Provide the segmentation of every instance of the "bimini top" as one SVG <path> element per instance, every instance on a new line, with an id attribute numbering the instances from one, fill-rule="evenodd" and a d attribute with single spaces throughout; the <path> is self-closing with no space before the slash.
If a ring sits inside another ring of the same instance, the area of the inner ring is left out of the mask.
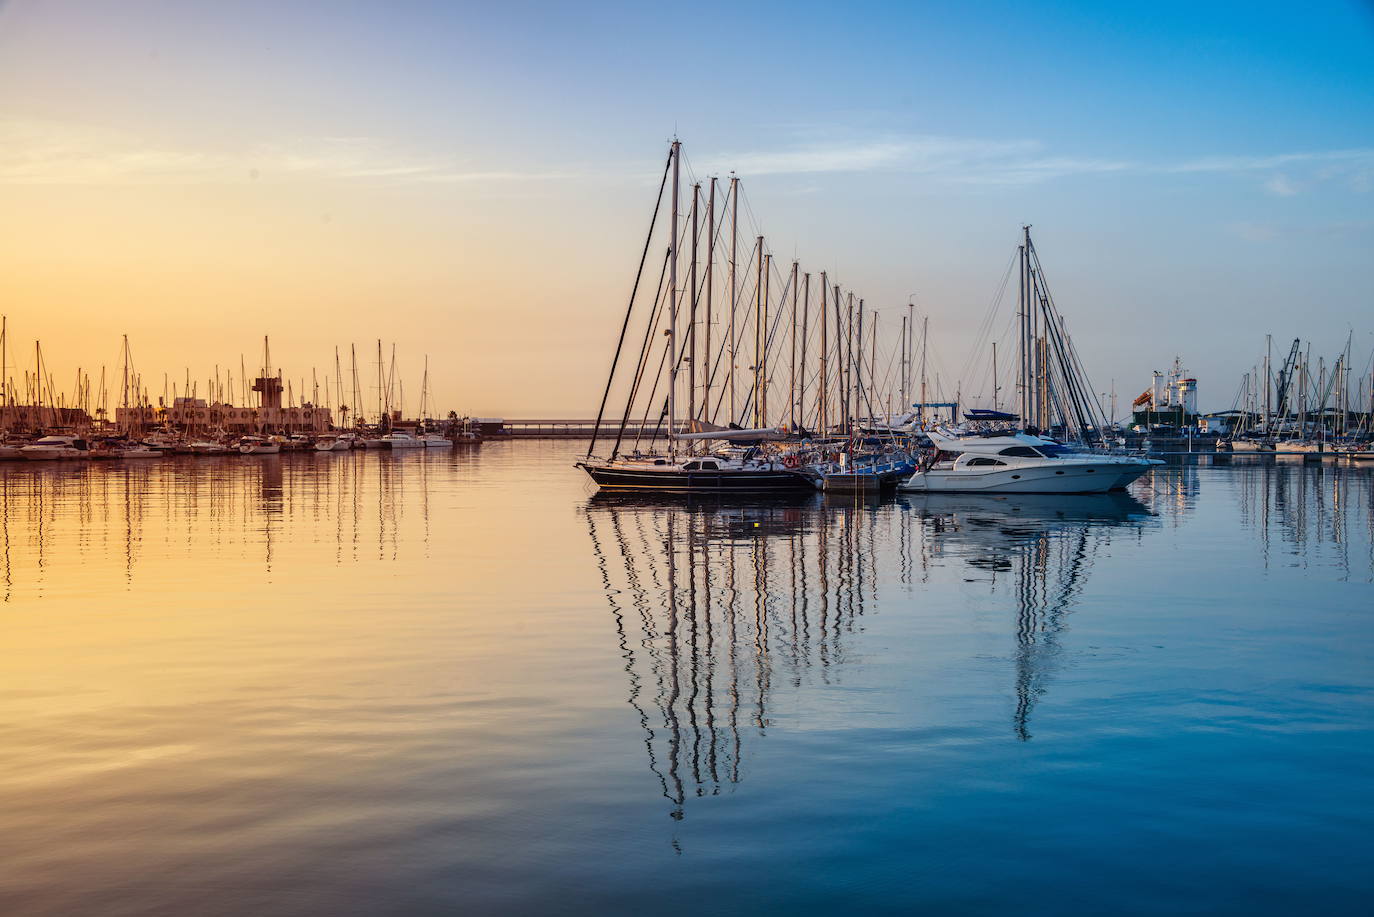
<path id="1" fill-rule="evenodd" d="M 964 411 L 965 418 L 970 421 L 1003 422 L 1013 422 L 1019 420 L 1019 415 L 994 410 L 982 409 L 970 409 Z"/>

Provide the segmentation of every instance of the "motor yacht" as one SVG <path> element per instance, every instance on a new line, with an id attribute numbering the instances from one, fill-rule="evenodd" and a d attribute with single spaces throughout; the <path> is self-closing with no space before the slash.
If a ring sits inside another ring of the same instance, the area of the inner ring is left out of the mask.
<path id="1" fill-rule="evenodd" d="M 23 460 L 22 450 L 24 446 L 28 445 L 28 441 L 24 440 L 0 440 L 0 460 Z"/>
<path id="2" fill-rule="evenodd" d="M 409 433 L 401 431 L 392 431 L 381 438 L 386 448 L 397 449 L 424 448 L 425 444 L 418 438 Z"/>
<path id="3" fill-rule="evenodd" d="M 244 436 L 238 444 L 238 451 L 242 454 L 278 454 L 281 450 L 281 443 L 277 441 L 260 436 Z"/>
<path id="4" fill-rule="evenodd" d="M 70 435 L 50 435 L 41 438 L 28 445 L 21 447 L 20 454 L 25 460 L 50 460 L 87 458 L 90 453 L 89 445 L 85 439 Z"/>
<path id="5" fill-rule="evenodd" d="M 344 437 L 348 434 L 323 434 L 317 438 L 314 444 L 314 450 L 318 452 L 324 452 L 347 451 L 352 448 L 352 441 Z"/>
<path id="6" fill-rule="evenodd" d="M 1077 451 L 1047 438 L 1016 432 L 971 433 L 960 435 L 947 430 L 927 431 L 938 451 L 899 488 L 905 491 L 926 492 L 996 492 L 1065 494 L 1100 493 L 1121 489 L 1153 467 L 1164 464 L 1162 460 L 1133 456 Z"/>
<path id="7" fill-rule="evenodd" d="M 418 438 L 426 448 L 446 448 L 452 446 L 452 442 L 446 437 L 438 433 L 432 432 L 422 433 Z"/>

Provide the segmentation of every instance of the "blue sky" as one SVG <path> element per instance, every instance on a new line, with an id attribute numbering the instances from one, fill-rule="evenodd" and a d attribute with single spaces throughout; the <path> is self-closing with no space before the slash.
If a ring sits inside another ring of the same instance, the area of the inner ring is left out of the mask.
<path id="1" fill-rule="evenodd" d="M 1332 355 L 1353 327 L 1359 367 L 1374 347 L 1369 277 L 1374 229 L 1374 12 L 1369 4 L 762 4 L 758 5 L 13 2 L 0 7 L 0 204 L 0 230 L 35 272 L 4 289 L 11 321 L 58 344 L 51 297 L 83 300 L 110 286 L 108 266 L 92 255 L 81 287 L 85 251 L 66 235 L 73 223 L 109 225 L 109 208 L 138 209 L 149 244 L 128 254 L 212 287 L 289 289 L 334 326 L 330 341 L 284 318 L 279 302 L 241 303 L 244 342 L 270 330 L 303 362 L 324 365 L 334 343 L 385 336 L 416 356 L 437 333 L 459 341 L 452 371 L 434 370 L 441 398 L 481 412 L 582 411 L 593 404 L 668 138 L 679 134 L 695 175 L 739 171 L 754 215 L 777 253 L 829 271 L 892 315 L 916 290 L 948 374 L 957 374 L 1023 222 L 1031 222 L 1055 294 L 1100 389 L 1139 390 L 1177 354 L 1200 379 L 1204 407 L 1225 408 L 1270 331 L 1281 343 L 1301 334 Z M 187 255 L 156 233 L 191 216 L 225 224 Z M 121 308 L 153 363 L 184 355 L 154 337 L 167 303 L 149 307 L 149 328 Z M 361 290 L 396 293 L 382 329 Z M 64 231 L 35 232 L 25 213 L 64 214 Z M 290 276 L 276 252 L 300 246 L 300 276 Z M 223 327 L 186 320 L 183 329 L 221 339 Z M 134 286 L 116 291 L 120 302 L 152 301 Z M 208 344 L 185 361 L 224 362 Z M 250 172 L 260 197 L 235 191 Z M 506 368 L 515 360 L 528 366 L 514 385 Z M 372 260 L 366 278 L 339 271 Z M 253 225 L 271 239 L 255 249 Z M 97 318 L 92 333 L 117 335 Z"/>

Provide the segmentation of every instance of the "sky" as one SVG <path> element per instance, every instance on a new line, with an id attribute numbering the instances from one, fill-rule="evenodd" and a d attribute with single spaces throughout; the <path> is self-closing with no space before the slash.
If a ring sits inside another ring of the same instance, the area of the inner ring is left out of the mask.
<path id="1" fill-rule="evenodd" d="M 1271 333 L 1280 351 L 1299 335 L 1329 359 L 1352 337 L 1358 370 L 1374 348 L 1374 7 L 1367 3 L 980 3 L 712 4 L 108 2 L 9 0 L 0 4 L 0 304 L 9 322 L 11 361 L 28 362 L 36 339 L 61 387 L 82 371 L 117 370 L 125 333 L 144 379 L 207 379 L 218 368 L 258 364 L 265 334 L 286 377 L 332 376 L 336 344 L 375 368 L 376 340 L 395 346 L 409 409 L 416 405 L 426 355 L 436 404 L 483 417 L 593 416 L 604 383 L 669 140 L 679 137 L 691 176 L 740 175 L 751 219 L 778 257 L 831 273 L 895 329 L 909 299 L 931 320 L 932 365 L 959 376 L 1024 225 L 1030 223 L 1052 290 L 1097 389 L 1130 398 L 1178 356 L 1198 380 L 1202 408 L 1225 409 Z"/>

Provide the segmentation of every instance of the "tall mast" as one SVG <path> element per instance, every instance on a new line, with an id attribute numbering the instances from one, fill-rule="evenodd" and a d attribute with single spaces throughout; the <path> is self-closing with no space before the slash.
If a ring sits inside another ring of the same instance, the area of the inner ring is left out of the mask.
<path id="1" fill-rule="evenodd" d="M 355 426 L 358 424 L 361 413 L 361 402 L 357 369 L 356 350 L 356 344 L 350 342 L 351 369 L 351 396 L 353 403 L 354 412 L 353 413 Z"/>
<path id="2" fill-rule="evenodd" d="M 923 331 L 922 350 L 920 370 L 921 375 L 920 384 L 921 388 L 919 413 L 922 429 L 925 425 L 925 414 L 927 398 L 927 356 L 929 315 L 923 318 Z"/>
<path id="3" fill-rule="evenodd" d="M 339 407 L 341 420 L 346 419 L 346 414 L 344 398 L 344 392 L 342 384 L 341 364 L 339 352 L 337 345 L 335 346 L 336 368 L 335 389 L 339 403 Z"/>
<path id="4" fill-rule="evenodd" d="M 691 220 L 692 233 L 690 275 L 690 295 L 688 333 L 689 364 L 688 395 L 689 401 L 688 420 L 693 423 L 697 418 L 696 401 L 697 381 L 699 374 L 699 359 L 697 329 L 698 279 L 697 275 L 699 227 L 698 215 L 700 194 L 700 184 L 695 182 L 692 187 Z"/>
<path id="5" fill-rule="evenodd" d="M 907 318 L 904 314 L 902 319 L 900 347 L 901 353 L 899 387 L 899 401 L 902 406 L 902 412 L 905 412 L 907 397 L 907 368 L 908 362 L 907 339 Z"/>
<path id="6" fill-rule="evenodd" d="M 810 273 L 804 273 L 804 289 L 802 297 L 802 319 L 800 349 L 800 356 L 797 363 L 801 368 L 801 383 L 796 393 L 796 415 L 803 425 L 807 421 L 804 409 L 804 393 L 806 378 L 805 374 L 807 338 L 808 334 L 809 300 Z"/>
<path id="7" fill-rule="evenodd" d="M 819 325 L 820 329 L 819 372 L 817 395 L 819 404 L 818 421 L 822 435 L 828 432 L 829 423 L 827 362 L 828 358 L 828 334 L 827 315 L 828 281 L 827 271 L 821 273 Z"/>
<path id="8" fill-rule="evenodd" d="M 673 452 L 676 420 L 675 390 L 678 371 L 676 330 L 678 306 L 677 271 L 678 254 L 679 186 L 680 142 L 675 139 L 672 144 L 673 163 L 672 211 L 669 236 L 670 288 L 670 301 L 667 356 L 670 376 L 667 397 L 667 408 L 669 451 Z"/>
<path id="9" fill-rule="evenodd" d="M 903 412 L 911 405 L 909 401 L 911 393 L 911 368 L 914 361 L 914 304 L 912 300 L 915 294 L 909 297 L 906 330 L 906 346 L 907 358 L 906 375 L 904 381 Z"/>
<path id="10" fill-rule="evenodd" d="M 702 375 L 703 390 L 702 395 L 703 412 L 713 417 L 715 413 L 710 410 L 710 395 L 712 371 L 711 330 L 713 314 L 713 275 L 715 236 L 715 199 L 717 179 L 713 176 L 710 181 L 708 196 L 708 233 L 707 258 L 705 274 L 705 306 L 703 351 L 705 359 Z"/>
<path id="11" fill-rule="evenodd" d="M 763 271 L 763 312 L 762 347 L 760 368 L 761 386 L 759 393 L 760 417 L 760 427 L 767 423 L 768 410 L 767 397 L 769 382 L 768 366 L 769 330 L 769 290 L 771 275 L 771 253 L 764 256 Z M 762 251 L 762 237 L 759 244 Z"/>
<path id="12" fill-rule="evenodd" d="M 790 322 L 791 326 L 790 330 L 791 352 L 788 407 L 789 419 L 789 431 L 795 431 L 797 422 L 796 402 L 797 380 L 797 343 L 798 263 L 795 259 L 792 264 L 792 274 L 790 284 L 792 295 Z"/>
<path id="13" fill-rule="evenodd" d="M 738 420 L 737 413 L 735 375 L 737 338 L 736 333 L 736 316 L 738 297 L 738 288 L 736 276 L 737 266 L 738 220 L 738 206 L 739 180 L 732 172 L 731 179 L 731 242 L 729 264 L 730 302 L 729 341 L 730 362 L 729 371 L 729 389 L 730 423 Z"/>
<path id="14" fill-rule="evenodd" d="M 868 404 L 870 415 L 874 414 L 872 401 L 879 396 L 876 390 L 877 364 L 877 333 L 879 317 L 875 309 L 873 316 L 872 327 L 870 335 L 871 345 L 871 359 L 869 368 L 870 372 Z M 890 409 L 890 392 L 887 403 Z"/>
<path id="15" fill-rule="evenodd" d="M 855 398 L 855 418 L 861 417 L 863 402 L 860 397 L 863 390 L 863 368 L 862 364 L 864 344 L 864 299 L 859 299 L 857 334 L 857 351 L 855 361 L 855 376 L 854 380 Z"/>
<path id="16" fill-rule="evenodd" d="M 835 357 L 836 405 L 839 415 L 838 420 L 842 428 L 842 432 L 847 432 L 847 391 L 845 385 L 845 365 L 843 357 L 844 338 L 842 326 L 842 316 L 840 298 L 840 286 L 832 284 L 833 296 L 835 336 Z"/>
<path id="17" fill-rule="evenodd" d="M 753 380 L 753 427 L 758 428 L 762 426 L 762 421 L 760 408 L 762 388 L 761 380 L 762 318 L 763 274 L 763 236 L 756 237 L 756 269 L 754 331 Z"/>
<path id="18" fill-rule="evenodd" d="M 854 349 L 855 345 L 855 317 L 853 292 L 849 292 L 846 297 L 847 301 L 845 332 L 845 381 L 846 385 L 844 393 L 846 409 L 846 432 L 852 432 L 852 427 L 857 418 L 858 408 L 857 392 L 855 385 Z"/>
<path id="19" fill-rule="evenodd" d="M 1018 387 L 1020 391 L 1019 410 L 1022 424 L 1031 424 L 1030 411 L 1030 394 L 1028 381 L 1030 364 L 1030 342 L 1027 279 L 1027 252 L 1024 243 L 1018 246 L 1019 261 L 1018 284 Z M 924 401 L 924 380 L 922 401 Z"/>
<path id="20" fill-rule="evenodd" d="M 1270 426 L 1272 414 L 1271 391 L 1272 387 L 1271 380 L 1272 334 L 1266 334 L 1266 353 L 1264 365 L 1264 407 L 1266 436 L 1270 433 Z"/>

